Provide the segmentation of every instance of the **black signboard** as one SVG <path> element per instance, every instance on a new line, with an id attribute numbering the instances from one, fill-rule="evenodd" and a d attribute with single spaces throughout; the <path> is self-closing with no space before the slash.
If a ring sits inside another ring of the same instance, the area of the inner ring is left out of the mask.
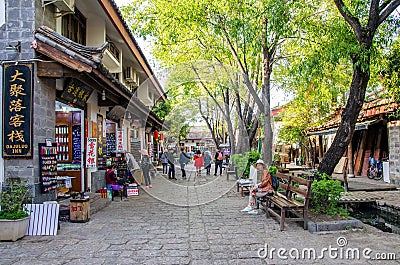
<path id="1" fill-rule="evenodd" d="M 72 128 L 72 150 L 73 154 L 72 154 L 74 162 L 75 161 L 81 161 L 81 126 L 79 125 L 74 125 Z"/>
<path id="2" fill-rule="evenodd" d="M 32 142 L 32 129 L 33 121 L 32 117 L 33 103 L 33 63 L 5 63 L 3 66 L 3 118 L 3 147 L 2 153 L 4 158 L 32 158 L 33 153 Z"/>
<path id="3" fill-rule="evenodd" d="M 72 78 L 67 81 L 63 91 L 60 97 L 80 107 L 84 108 L 87 101 L 89 97 L 93 90 L 93 89 L 87 86 L 78 80 L 73 78 Z"/>

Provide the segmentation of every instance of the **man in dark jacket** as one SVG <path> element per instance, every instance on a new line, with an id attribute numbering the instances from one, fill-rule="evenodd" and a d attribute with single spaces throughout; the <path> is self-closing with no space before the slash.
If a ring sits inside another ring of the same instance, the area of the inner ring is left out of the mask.
<path id="1" fill-rule="evenodd" d="M 175 176 L 175 163 L 174 165 L 175 159 L 171 151 L 168 151 L 167 157 L 169 166 L 168 177 L 169 179 L 173 179 L 177 180 Z"/>

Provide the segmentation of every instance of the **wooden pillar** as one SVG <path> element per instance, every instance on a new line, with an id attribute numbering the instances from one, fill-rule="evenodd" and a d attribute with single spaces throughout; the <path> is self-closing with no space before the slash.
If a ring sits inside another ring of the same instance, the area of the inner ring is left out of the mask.
<path id="1" fill-rule="evenodd" d="M 361 175 L 362 171 L 364 156 L 367 140 L 368 135 L 368 131 L 367 130 L 363 130 L 362 133 L 362 137 L 359 149 L 358 149 L 354 167 L 354 174 L 358 176 Z"/>
<path id="2" fill-rule="evenodd" d="M 318 138 L 319 142 L 319 157 L 318 155 L 319 159 L 318 164 L 321 162 L 324 154 L 323 149 L 323 136 L 321 135 L 320 134 Z"/>
<path id="3" fill-rule="evenodd" d="M 381 161 L 381 149 L 382 133 L 382 127 L 379 127 L 378 132 L 377 138 L 376 145 L 374 149 L 374 159 L 380 159 Z"/>

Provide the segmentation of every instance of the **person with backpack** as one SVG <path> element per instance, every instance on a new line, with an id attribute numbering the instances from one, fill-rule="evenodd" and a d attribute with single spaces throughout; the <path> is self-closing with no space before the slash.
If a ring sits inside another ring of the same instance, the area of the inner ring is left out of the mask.
<path id="1" fill-rule="evenodd" d="M 220 169 L 220 175 L 222 175 L 223 156 L 223 154 L 220 148 L 218 148 L 216 153 L 214 157 L 215 161 L 215 171 L 214 176 L 217 176 L 218 166 Z"/>
<path id="2" fill-rule="evenodd" d="M 248 205 L 242 210 L 240 211 L 244 212 L 248 212 L 248 214 L 258 215 L 258 210 L 254 209 L 256 202 L 256 198 L 265 197 L 263 196 L 269 195 L 273 195 L 274 187 L 273 189 L 272 182 L 272 178 L 270 173 L 268 169 L 263 160 L 257 160 L 257 162 L 253 165 L 251 165 L 261 172 L 261 183 L 255 185 L 250 191 Z"/>

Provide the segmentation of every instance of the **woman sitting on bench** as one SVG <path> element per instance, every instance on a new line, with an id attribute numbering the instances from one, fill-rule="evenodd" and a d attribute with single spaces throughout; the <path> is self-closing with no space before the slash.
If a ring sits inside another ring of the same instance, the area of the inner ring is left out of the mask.
<path id="1" fill-rule="evenodd" d="M 258 170 L 261 172 L 261 183 L 258 184 L 250 190 L 248 206 L 243 209 L 242 212 L 248 212 L 248 214 L 258 215 L 258 211 L 257 209 L 253 209 L 253 207 L 255 207 L 256 198 L 264 197 L 264 196 L 273 194 L 272 179 L 270 174 L 263 160 L 258 160 L 253 166 Z"/>

